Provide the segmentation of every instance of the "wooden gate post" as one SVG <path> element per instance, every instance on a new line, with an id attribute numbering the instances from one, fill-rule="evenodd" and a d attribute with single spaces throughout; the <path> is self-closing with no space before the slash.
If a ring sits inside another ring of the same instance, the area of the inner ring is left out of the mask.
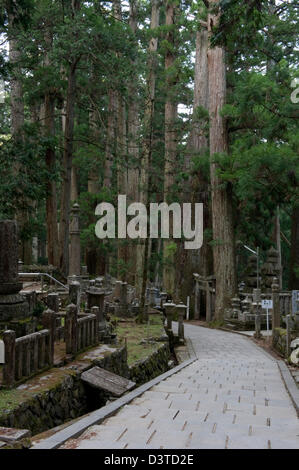
<path id="1" fill-rule="evenodd" d="M 45 329 L 49 330 L 49 353 L 48 360 L 51 366 L 54 362 L 54 351 L 55 341 L 56 333 L 55 335 L 56 325 L 56 317 L 54 311 L 50 309 L 47 309 L 43 314 L 42 320 L 43 326 Z"/>

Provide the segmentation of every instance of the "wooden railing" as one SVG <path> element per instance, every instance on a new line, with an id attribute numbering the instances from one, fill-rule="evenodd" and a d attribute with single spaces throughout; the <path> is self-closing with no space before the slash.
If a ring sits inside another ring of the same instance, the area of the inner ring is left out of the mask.
<path id="1" fill-rule="evenodd" d="M 98 307 L 92 307 L 92 314 L 77 315 L 77 306 L 72 304 L 67 307 L 66 313 L 58 314 L 49 309 L 44 312 L 42 320 L 44 329 L 38 332 L 23 337 L 17 338 L 15 331 L 8 330 L 4 332 L 3 337 L 5 361 L 3 369 L 3 386 L 10 387 L 52 366 L 54 362 L 54 347 L 55 341 L 62 339 L 66 342 L 66 353 L 74 356 L 79 352 L 85 349 L 98 344 L 99 340 L 99 326 L 101 322 L 101 315 Z"/>
<path id="2" fill-rule="evenodd" d="M 26 379 L 46 368 L 50 368 L 53 364 L 54 358 L 54 349 L 52 343 L 52 338 L 51 331 L 45 328 L 44 330 L 22 337 L 16 339 L 14 331 L 5 331 L 3 337 L 5 348 L 5 363 L 3 369 L 3 382 L 5 386 L 12 387 L 15 383 Z"/>
<path id="3" fill-rule="evenodd" d="M 79 351 L 91 346 L 95 345 L 98 343 L 97 320 L 96 315 L 90 314 L 85 316 L 78 319 L 77 324 L 77 350 Z"/>

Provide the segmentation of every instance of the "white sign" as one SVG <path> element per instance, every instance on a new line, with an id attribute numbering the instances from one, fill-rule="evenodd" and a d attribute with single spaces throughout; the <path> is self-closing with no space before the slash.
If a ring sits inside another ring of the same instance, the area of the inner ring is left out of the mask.
<path id="1" fill-rule="evenodd" d="M 0 340 L 0 364 L 4 364 L 5 362 L 5 355 L 4 342 Z"/>
<path id="2" fill-rule="evenodd" d="M 270 299 L 266 299 L 262 300 L 262 308 L 265 309 L 272 309 L 273 307 L 273 301 Z"/>

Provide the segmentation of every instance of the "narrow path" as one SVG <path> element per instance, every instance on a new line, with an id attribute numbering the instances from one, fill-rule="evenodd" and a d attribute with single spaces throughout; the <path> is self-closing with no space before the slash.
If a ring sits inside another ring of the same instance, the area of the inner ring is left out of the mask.
<path id="1" fill-rule="evenodd" d="M 294 408 L 282 381 L 276 361 L 268 356 L 250 340 L 239 335 L 185 324 L 185 333 L 192 341 L 198 360 L 154 387 L 122 408 L 116 415 L 108 419 L 100 425 L 92 426 L 78 438 L 67 441 L 62 448 L 83 449 L 93 448 L 112 449 L 222 449 L 299 449 L 299 422 Z"/>

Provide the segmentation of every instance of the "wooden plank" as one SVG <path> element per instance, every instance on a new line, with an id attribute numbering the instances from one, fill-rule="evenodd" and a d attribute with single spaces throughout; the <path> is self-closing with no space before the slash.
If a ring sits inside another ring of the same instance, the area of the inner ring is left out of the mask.
<path id="1" fill-rule="evenodd" d="M 120 397 L 121 396 L 128 391 L 134 388 L 136 384 L 133 382 L 127 379 L 117 375 L 99 367 L 93 367 L 81 375 L 81 380 L 86 383 L 95 388 L 99 388 L 108 392 L 114 396 Z"/>

